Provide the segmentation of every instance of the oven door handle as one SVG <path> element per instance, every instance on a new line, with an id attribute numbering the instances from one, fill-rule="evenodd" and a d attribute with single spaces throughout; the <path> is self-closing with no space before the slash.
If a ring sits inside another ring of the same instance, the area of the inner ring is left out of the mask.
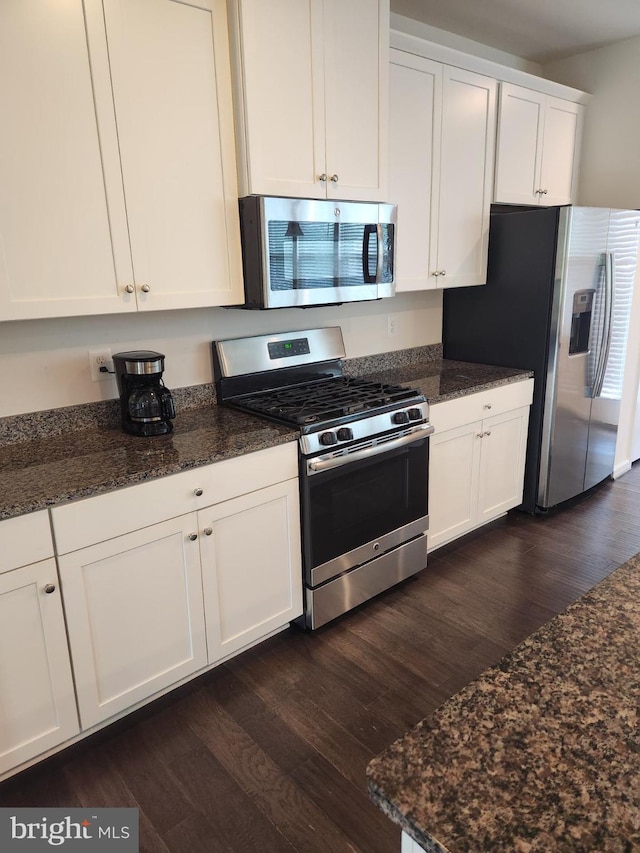
<path id="1" fill-rule="evenodd" d="M 340 467 L 358 461 L 370 458 L 396 449 L 423 439 L 434 433 L 434 427 L 430 424 L 424 424 L 408 434 L 379 444 L 339 456 L 307 461 L 307 474 L 311 475 Z"/>

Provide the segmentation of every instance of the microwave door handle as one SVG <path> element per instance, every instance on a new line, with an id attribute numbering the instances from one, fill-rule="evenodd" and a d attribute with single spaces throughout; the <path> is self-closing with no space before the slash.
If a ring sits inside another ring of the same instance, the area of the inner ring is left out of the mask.
<path id="1" fill-rule="evenodd" d="M 370 238 L 377 226 L 369 224 L 364 225 L 362 253 L 363 277 L 364 283 L 376 283 L 378 271 L 373 275 L 370 273 L 369 266 L 369 250 Z"/>
<path id="2" fill-rule="evenodd" d="M 376 226 L 377 236 L 377 254 L 376 281 L 377 284 L 381 283 L 384 257 L 383 235 L 382 224 L 378 223 Z"/>

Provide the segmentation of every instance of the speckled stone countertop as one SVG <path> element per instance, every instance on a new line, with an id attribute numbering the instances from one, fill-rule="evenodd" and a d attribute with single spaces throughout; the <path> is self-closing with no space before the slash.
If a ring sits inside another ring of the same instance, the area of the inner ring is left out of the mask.
<path id="1" fill-rule="evenodd" d="M 222 460 L 296 440 L 298 434 L 295 430 L 215 405 L 179 412 L 174 423 L 174 432 L 168 435 L 148 438 L 125 435 L 118 427 L 82 429 L 44 439 L 14 443 L 0 447 L 0 520 L 57 504 L 73 499 L 95 495 L 123 486 Z"/>
<path id="2" fill-rule="evenodd" d="M 640 850 L 640 555 L 636 555 L 564 612 L 549 622 L 374 760 L 368 769 L 370 795 L 380 808 L 429 853 L 489 853 L 619 853 Z"/>
<path id="3" fill-rule="evenodd" d="M 172 435 L 146 439 L 126 435 L 119 429 L 117 400 L 0 419 L 0 520 L 48 507 L 73 499 L 96 495 L 123 486 L 226 459 L 297 439 L 297 432 L 293 429 L 217 406 L 213 385 L 175 391 L 177 415 Z M 377 380 L 417 387 L 432 402 L 457 396 L 525 378 L 528 372 L 441 360 L 441 346 L 434 346 L 356 359 L 345 363 L 345 372 Z"/>

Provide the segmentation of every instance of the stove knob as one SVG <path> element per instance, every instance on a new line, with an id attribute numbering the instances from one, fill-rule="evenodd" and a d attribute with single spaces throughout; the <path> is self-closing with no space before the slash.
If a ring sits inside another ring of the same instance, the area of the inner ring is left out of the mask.
<path id="1" fill-rule="evenodd" d="M 337 434 L 337 438 L 341 441 L 345 441 L 352 440 L 354 436 L 353 437 L 353 432 L 351 428 L 342 427 L 338 429 Z"/>
<path id="2" fill-rule="evenodd" d="M 320 433 L 319 440 L 321 445 L 325 446 L 329 446 L 337 444 L 337 439 L 335 433 L 330 431 Z"/>
<path id="3" fill-rule="evenodd" d="M 409 421 L 409 414 L 405 411 L 400 411 L 392 414 L 391 419 L 392 423 L 398 425 L 407 424 Z"/>
<path id="4" fill-rule="evenodd" d="M 412 408 L 408 410 L 408 416 L 410 420 L 414 421 L 422 419 L 422 411 L 418 408 Z"/>

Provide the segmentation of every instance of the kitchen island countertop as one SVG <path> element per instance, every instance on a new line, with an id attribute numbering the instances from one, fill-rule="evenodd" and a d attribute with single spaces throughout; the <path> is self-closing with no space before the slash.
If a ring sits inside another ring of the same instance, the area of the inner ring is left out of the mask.
<path id="1" fill-rule="evenodd" d="M 150 438 L 125 435 L 118 426 L 95 426 L 76 429 L 72 419 L 66 425 L 64 410 L 38 414 L 38 419 L 28 415 L 5 418 L 5 435 L 14 427 L 20 440 L 4 440 L 0 445 L 0 520 L 9 518 L 66 502 L 107 492 L 125 486 L 253 452 L 297 439 L 297 430 L 209 403 L 192 409 L 178 410 L 172 434 Z M 363 378 L 413 386 L 423 393 L 431 403 L 524 379 L 532 375 L 527 371 L 484 366 L 436 359 L 374 373 L 368 372 Z M 33 439 L 28 437 L 37 420 L 46 424 L 48 419 L 56 426 L 51 435 L 42 430 Z"/>
<path id="2" fill-rule="evenodd" d="M 640 849 L 640 555 L 635 556 L 443 705 L 368 765 L 369 794 L 384 812 L 424 849 L 433 853 L 615 853 Z"/>

